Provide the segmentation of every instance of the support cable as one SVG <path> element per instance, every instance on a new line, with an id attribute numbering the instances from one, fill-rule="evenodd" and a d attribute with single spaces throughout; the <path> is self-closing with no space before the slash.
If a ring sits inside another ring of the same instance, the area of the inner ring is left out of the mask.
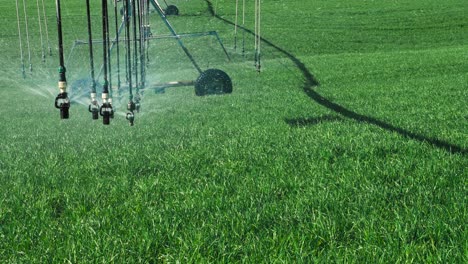
<path id="1" fill-rule="evenodd" d="M 40 9 L 39 0 L 36 0 L 37 8 L 38 17 L 38 21 L 40 36 L 41 48 L 42 62 L 45 62 L 45 56 L 44 45 L 43 36 L 42 27 L 41 14 Z"/>
<path id="2" fill-rule="evenodd" d="M 23 8 L 24 12 L 26 33 L 27 41 L 28 54 L 29 62 L 29 69 L 31 73 L 33 69 L 32 66 L 31 57 L 30 40 L 29 35 L 28 22 L 28 18 L 26 8 L 26 4 L 25 0 L 23 0 Z"/>
<path id="3" fill-rule="evenodd" d="M 257 39 L 258 37 L 257 44 L 257 72 L 261 73 L 261 44 L 262 40 L 261 35 L 261 0 L 258 0 L 258 20 L 257 25 L 258 29 L 257 30 Z"/>
<path id="4" fill-rule="evenodd" d="M 237 40 L 238 24 L 238 2 L 240 1 L 236 0 L 235 9 L 235 17 L 234 34 L 234 49 L 236 52 L 237 48 Z"/>
<path id="5" fill-rule="evenodd" d="M 151 4 L 152 4 L 164 23 L 175 38 L 182 49 L 193 65 L 200 74 L 203 72 L 200 67 L 196 62 L 192 55 L 187 48 L 186 48 L 181 39 L 173 27 L 169 22 L 164 14 L 164 13 L 158 2 L 154 0 L 150 0 Z"/>
<path id="6" fill-rule="evenodd" d="M 46 35 L 48 46 L 49 56 L 52 56 L 52 51 L 50 43 L 49 35 L 48 30 L 48 24 L 47 20 L 46 11 L 45 7 L 44 0 L 42 0 L 42 4 L 43 14 Z"/>
<path id="7" fill-rule="evenodd" d="M 245 28 L 245 0 L 243 0 L 242 11 L 242 28 Z M 245 56 L 245 30 L 243 30 L 242 33 L 242 55 Z"/>
<path id="8" fill-rule="evenodd" d="M 26 78 L 24 60 L 24 53 L 23 49 L 22 38 L 20 22 L 19 9 L 18 0 L 16 0 L 16 6 L 17 22 L 18 28 L 19 44 L 21 59 L 21 65 L 22 77 L 25 78 Z"/>
<path id="9" fill-rule="evenodd" d="M 258 33 L 257 31 L 258 29 L 257 25 L 258 21 L 258 0 L 255 0 L 254 13 L 255 22 L 254 23 L 254 66 L 257 67 L 257 45 L 258 37 L 257 39 Z"/>

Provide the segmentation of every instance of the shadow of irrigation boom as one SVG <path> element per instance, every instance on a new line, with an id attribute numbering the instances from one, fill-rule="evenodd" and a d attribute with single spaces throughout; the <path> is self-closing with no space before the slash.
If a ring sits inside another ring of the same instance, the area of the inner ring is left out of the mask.
<path id="1" fill-rule="evenodd" d="M 291 60 L 302 73 L 304 80 L 304 85 L 303 90 L 307 96 L 317 103 L 343 116 L 354 120 L 358 122 L 371 124 L 377 126 L 390 132 L 394 132 L 404 137 L 421 142 L 430 144 L 434 147 L 444 150 L 452 154 L 459 154 L 466 155 L 468 150 L 460 146 L 435 138 L 429 137 L 401 128 L 395 126 L 375 118 L 357 113 L 329 100 L 322 96 L 313 89 L 314 87 L 319 85 L 319 83 L 313 75 L 301 61 L 289 52 L 262 37 L 261 36 L 261 41 L 284 55 Z M 219 16 L 220 15 L 215 14 L 212 4 L 210 0 L 205 0 L 208 6 L 209 11 L 212 16 L 228 24 L 235 26 L 235 23 Z M 255 36 L 255 33 L 244 27 L 237 25 L 237 27 L 245 31 L 245 32 Z M 302 126 L 290 120 L 285 120 L 290 126 Z M 336 119 L 332 120 L 324 120 L 327 121 L 336 121 Z M 303 118 L 302 121 L 307 120 L 307 118 Z M 311 124 L 315 122 L 307 122 Z M 306 122 L 301 125 L 307 124 Z"/>

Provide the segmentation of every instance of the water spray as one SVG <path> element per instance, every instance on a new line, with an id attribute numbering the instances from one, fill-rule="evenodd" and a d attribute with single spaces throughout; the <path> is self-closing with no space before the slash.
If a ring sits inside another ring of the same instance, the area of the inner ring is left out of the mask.
<path id="1" fill-rule="evenodd" d="M 90 63 L 91 85 L 91 89 L 90 96 L 91 100 L 90 104 L 88 108 L 89 111 L 92 115 L 92 119 L 96 121 L 99 117 L 99 109 L 100 107 L 98 102 L 96 98 L 96 83 L 95 79 L 94 58 L 93 51 L 92 32 L 91 21 L 89 0 L 86 0 L 87 24 L 88 22 L 88 35 Z"/>
<path id="2" fill-rule="evenodd" d="M 57 20 L 58 34 L 59 56 L 59 64 L 60 62 L 59 71 L 59 81 L 58 83 L 59 93 L 55 100 L 55 107 L 60 109 L 60 113 L 61 119 L 68 119 L 69 117 L 70 99 L 69 101 L 68 95 L 66 91 L 67 87 L 66 74 L 66 69 L 64 65 L 63 46 L 62 30 L 61 15 L 61 11 L 60 0 L 56 0 L 56 10 Z"/>

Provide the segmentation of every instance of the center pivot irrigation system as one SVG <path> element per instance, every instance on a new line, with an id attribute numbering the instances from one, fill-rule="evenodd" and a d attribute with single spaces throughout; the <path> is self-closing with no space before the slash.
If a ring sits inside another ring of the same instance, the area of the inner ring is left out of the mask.
<path id="1" fill-rule="evenodd" d="M 148 89 L 160 90 L 170 87 L 194 85 L 196 96 L 202 96 L 212 94 L 225 94 L 232 93 L 232 82 L 230 78 L 224 71 L 217 69 L 202 70 L 181 39 L 184 37 L 215 36 L 229 61 L 229 56 L 216 31 L 186 34 L 178 34 L 167 19 L 167 15 L 178 15 L 179 11 L 175 5 L 169 5 L 164 1 L 167 8 L 163 9 L 157 0 L 102 0 L 102 39 L 96 40 L 92 38 L 92 29 L 90 5 L 90 1 L 86 0 L 88 40 L 75 40 L 70 57 L 75 47 L 81 45 L 89 45 L 90 77 L 89 91 L 90 101 L 88 109 L 94 120 L 102 116 L 104 125 L 109 125 L 111 120 L 114 116 L 113 99 L 113 90 L 111 72 L 113 66 L 117 66 L 117 80 L 116 89 L 120 95 L 122 90 L 128 90 L 128 98 L 126 118 L 133 127 L 136 113 L 140 111 L 141 92 Z M 176 40 L 178 45 L 200 75 L 195 81 L 176 81 L 149 86 L 146 82 L 149 40 L 171 38 Z M 55 107 L 59 109 L 61 119 L 68 119 L 71 102 L 67 89 L 67 83 L 63 44 L 61 7 L 60 0 L 56 0 L 56 8 L 58 40 L 59 70 L 59 80 L 58 84 L 59 92 L 55 100 Z M 170 32 L 170 35 L 156 36 L 152 35 L 149 22 L 150 9 L 154 9 Z M 95 73 L 94 52 L 93 44 L 102 44 L 102 66 L 97 77 Z M 111 41 L 109 26 L 110 18 L 108 10 L 108 1 L 112 1 L 114 8 L 115 28 L 115 37 Z M 120 70 L 120 44 L 125 46 L 125 83 L 121 85 Z M 101 103 L 97 100 L 97 79 L 102 75 L 103 81 Z M 114 49 L 117 54 L 116 64 L 111 64 L 111 53 Z M 118 26 L 118 14 L 120 14 L 121 22 Z M 118 5 L 122 5 L 119 13 Z"/>
<path id="2" fill-rule="evenodd" d="M 202 96 L 212 94 L 225 94 L 232 93 L 232 82 L 230 78 L 224 71 L 217 69 L 202 69 L 184 44 L 181 38 L 210 36 L 215 38 L 230 62 L 230 57 L 216 31 L 182 34 L 178 34 L 168 20 L 167 16 L 179 14 L 179 9 L 163 0 L 166 8 L 162 8 L 159 0 L 101 0 L 101 8 L 99 18 L 102 25 L 102 38 L 93 40 L 90 0 L 85 0 L 87 19 L 88 40 L 75 40 L 67 61 L 71 58 L 75 48 L 81 45 L 87 45 L 89 49 L 89 76 L 77 90 L 72 83 L 70 90 L 72 99 L 84 91 L 90 98 L 88 110 L 95 121 L 102 115 L 104 125 L 108 125 L 114 116 L 113 97 L 113 90 L 117 91 L 120 99 L 123 91 L 128 91 L 128 98 L 126 119 L 134 126 L 135 112 L 140 112 L 142 95 L 143 91 L 152 89 L 159 93 L 169 87 L 188 86 L 194 86 L 196 96 Z M 199 75 L 196 80 L 182 80 L 158 84 L 148 84 L 147 77 L 147 71 L 149 59 L 149 41 L 160 39 L 174 39 Z M 21 63 L 21 72 L 24 79 L 33 72 L 32 54 L 36 48 L 30 44 L 30 32 L 35 33 L 29 30 L 27 0 L 16 0 L 16 12 Z M 62 28 L 62 19 L 61 0 L 56 0 L 56 10 L 58 41 L 59 71 L 58 94 L 55 99 L 55 107 L 60 110 L 61 119 L 69 119 L 69 111 L 72 101 L 69 96 L 66 74 Z M 46 61 L 46 52 L 52 57 L 52 50 L 49 39 L 46 8 L 43 0 L 36 0 L 37 25 L 39 30 L 42 62 Z M 246 29 L 245 24 L 246 0 L 242 0 L 241 5 L 242 9 L 241 26 L 238 22 L 240 0 L 235 0 L 234 46 L 235 51 L 237 47 L 237 30 L 242 29 L 242 55 L 245 56 L 245 33 L 251 31 Z M 255 0 L 255 8 L 255 67 L 260 73 L 260 46 L 262 39 L 260 33 L 260 12 L 261 0 Z M 164 25 L 169 31 L 169 35 L 153 35 L 150 26 L 150 15 L 154 13 L 158 14 Z M 102 62 L 99 72 L 95 75 L 94 44 L 102 44 Z M 125 66 L 125 81 L 121 82 L 120 66 L 121 58 L 121 44 L 125 50 L 122 55 Z M 218 17 L 211 1 L 206 1 L 212 14 Z M 112 68 L 117 72 L 116 85 L 112 85 Z M 101 102 L 97 97 L 97 87 L 102 88 Z M 115 33 L 110 31 L 110 23 L 114 18 Z M 109 16 L 109 2 L 114 6 L 114 12 Z M 25 65 L 26 58 L 29 63 L 29 74 L 27 74 Z M 102 86 L 97 84 L 99 79 L 102 78 Z M 115 61 L 111 59 L 114 51 Z"/>

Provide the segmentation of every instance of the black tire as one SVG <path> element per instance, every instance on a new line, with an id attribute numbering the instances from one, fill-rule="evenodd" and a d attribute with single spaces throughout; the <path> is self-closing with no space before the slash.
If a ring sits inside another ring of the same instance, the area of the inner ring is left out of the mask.
<path id="1" fill-rule="evenodd" d="M 217 69 L 208 69 L 200 74 L 195 83 L 195 93 L 197 96 L 201 96 L 213 94 L 228 94 L 232 93 L 233 88 L 232 86 L 232 82 L 230 78 L 224 71 Z"/>
<path id="2" fill-rule="evenodd" d="M 166 9 L 165 10 L 165 15 L 175 15 L 175 16 L 179 15 L 179 9 L 174 5 L 168 5 Z"/>

